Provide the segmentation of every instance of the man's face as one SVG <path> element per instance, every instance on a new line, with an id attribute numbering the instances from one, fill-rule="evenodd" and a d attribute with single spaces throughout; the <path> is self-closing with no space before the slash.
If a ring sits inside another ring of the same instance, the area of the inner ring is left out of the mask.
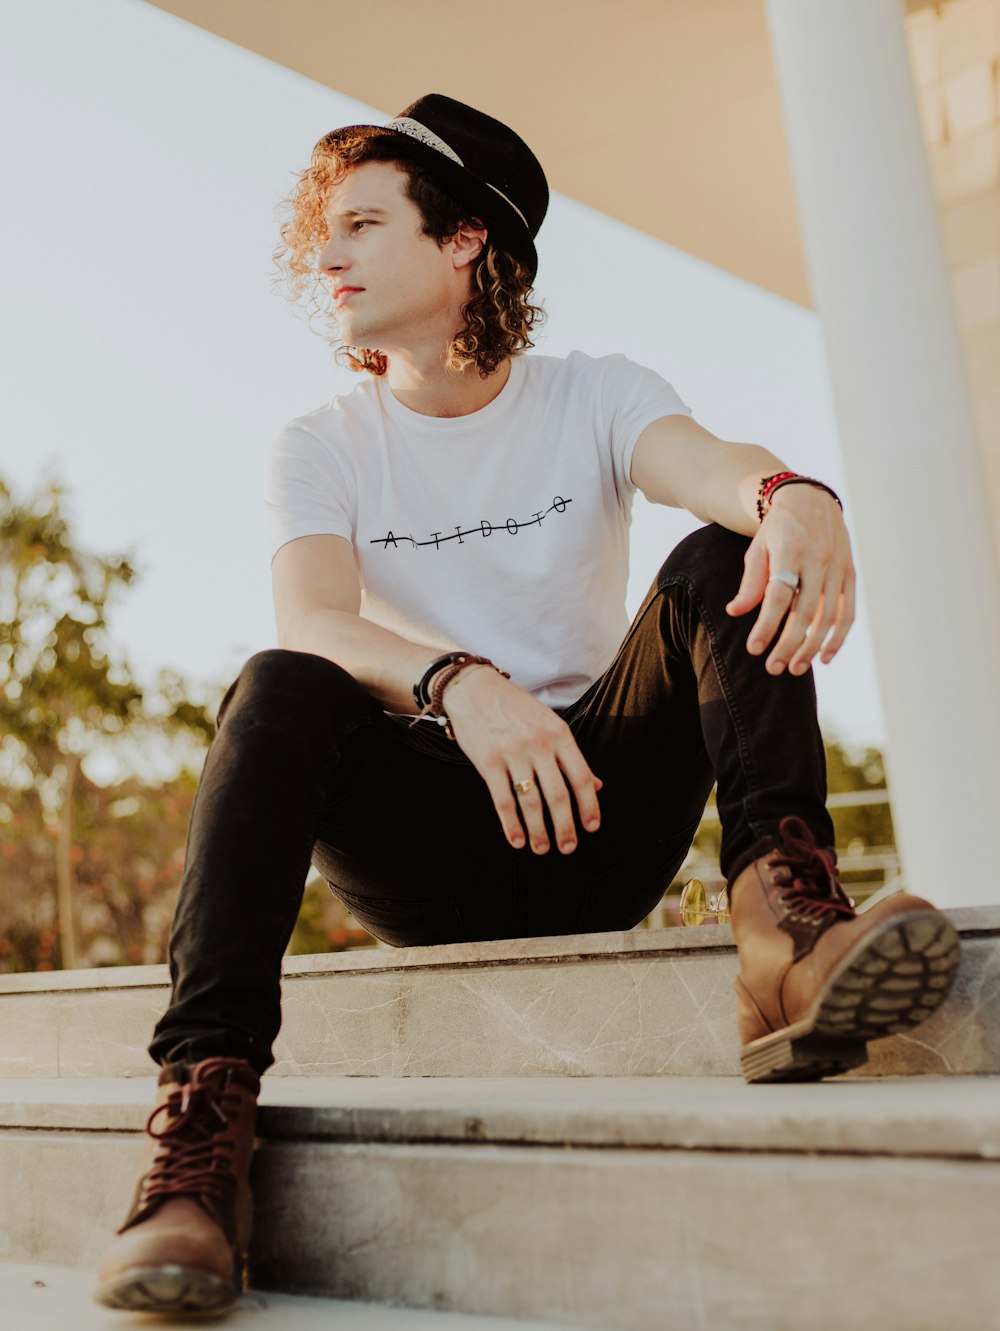
<path id="1" fill-rule="evenodd" d="M 451 336 L 456 320 L 456 309 L 468 296 L 470 267 L 456 266 L 447 245 L 443 250 L 434 239 L 421 233 L 422 219 L 417 203 L 405 196 L 406 176 L 393 163 L 367 162 L 351 169 L 343 180 L 333 187 L 326 208 L 328 239 L 318 257 L 318 265 L 329 286 L 342 340 L 348 345 L 389 351 L 395 347 L 408 347 L 426 341 L 428 334 Z"/>

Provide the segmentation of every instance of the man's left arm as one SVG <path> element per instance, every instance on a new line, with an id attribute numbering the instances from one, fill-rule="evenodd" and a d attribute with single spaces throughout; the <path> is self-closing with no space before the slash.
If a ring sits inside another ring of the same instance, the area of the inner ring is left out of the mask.
<path id="1" fill-rule="evenodd" d="M 755 507 L 761 479 L 790 468 L 774 455 L 760 446 L 723 441 L 684 414 L 659 417 L 643 430 L 632 454 L 631 479 L 650 501 L 688 510 L 706 522 L 713 522 L 753 538 L 745 557 L 745 571 L 739 588 L 726 612 L 741 616 L 760 604 L 761 609 L 747 642 L 749 652 L 759 655 L 768 647 L 787 611 L 785 626 L 765 664 L 773 675 L 788 667 L 792 674 L 805 674 L 818 651 L 824 664 L 833 659 L 853 623 L 856 579 L 849 538 L 840 507 L 828 492 L 802 482 L 783 486 L 773 494 L 769 513 L 761 523 Z M 780 572 L 796 574 L 800 581 L 798 593 L 772 576 Z"/>

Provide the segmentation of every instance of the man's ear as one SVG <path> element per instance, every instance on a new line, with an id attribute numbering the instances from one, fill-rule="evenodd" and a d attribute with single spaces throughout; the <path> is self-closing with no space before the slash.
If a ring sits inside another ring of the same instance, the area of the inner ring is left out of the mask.
<path id="1" fill-rule="evenodd" d="M 478 258 L 486 244 L 488 230 L 477 217 L 462 222 L 451 240 L 455 267 L 460 268 L 471 264 Z"/>

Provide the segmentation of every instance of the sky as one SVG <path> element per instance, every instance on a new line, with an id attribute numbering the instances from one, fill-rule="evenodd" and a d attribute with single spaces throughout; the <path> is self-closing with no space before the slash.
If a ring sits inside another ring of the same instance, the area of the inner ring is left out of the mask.
<path id="1" fill-rule="evenodd" d="M 0 353 L 7 378 L 0 399 L 0 474 L 23 497 L 50 474 L 61 481 L 78 543 L 101 554 L 131 552 L 141 576 L 111 613 L 112 634 L 141 680 L 168 666 L 210 694 L 233 679 L 248 655 L 276 644 L 263 494 L 265 460 L 280 425 L 353 388 L 356 376 L 334 365 L 326 338 L 275 287 L 276 210 L 321 135 L 338 125 L 385 120 L 401 108 L 365 106 L 138 0 L 35 0 L 5 7 L 0 23 L 0 109 L 4 114 Z M 622 353 L 659 371 L 677 390 L 699 423 L 724 439 L 762 444 L 797 471 L 826 479 L 850 508 L 819 321 L 813 313 L 556 193 L 537 240 L 540 264 L 535 294 L 549 316 L 534 349 L 549 355 Z M 860 570 L 858 620 L 837 659 L 814 670 L 823 728 L 852 745 L 883 742 L 884 730 Z M 687 513 L 651 505 L 639 496 L 634 517 L 628 608 L 633 613 L 669 549 L 700 522 Z M 406 102 L 429 90 L 415 85 Z"/>

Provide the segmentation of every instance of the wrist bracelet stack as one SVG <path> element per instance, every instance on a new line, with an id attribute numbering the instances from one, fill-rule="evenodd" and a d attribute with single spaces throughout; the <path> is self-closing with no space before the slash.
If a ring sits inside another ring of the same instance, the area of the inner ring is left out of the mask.
<path id="1" fill-rule="evenodd" d="M 843 505 L 839 497 L 830 486 L 819 480 L 788 471 L 783 471 L 762 479 L 758 491 L 756 502 L 758 518 L 761 523 L 770 511 L 772 498 L 775 492 L 785 485 L 795 483 L 807 484 L 826 491 L 838 504 L 843 511 Z"/>
<path id="2" fill-rule="evenodd" d="M 432 719 L 442 726 L 448 739 L 455 740 L 448 716 L 443 711 L 443 697 L 445 689 L 463 670 L 473 666 L 488 666 L 509 679 L 509 673 L 500 669 L 490 659 L 463 652 L 450 652 L 433 660 L 413 688 L 413 692 L 416 703 L 422 709 L 410 724 L 410 729 L 422 719 Z"/>
<path id="3" fill-rule="evenodd" d="M 470 658 L 471 654 L 463 651 L 453 651 L 441 655 L 431 661 L 420 678 L 413 686 L 413 694 L 415 702 L 418 708 L 426 708 L 430 702 L 430 696 L 428 689 L 433 676 L 444 667 Z"/>

